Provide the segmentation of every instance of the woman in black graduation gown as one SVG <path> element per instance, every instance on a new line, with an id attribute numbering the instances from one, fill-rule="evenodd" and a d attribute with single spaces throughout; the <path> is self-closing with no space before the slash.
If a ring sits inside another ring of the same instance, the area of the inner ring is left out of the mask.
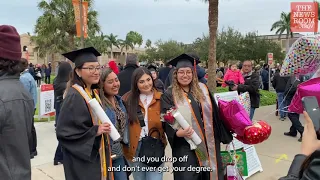
<path id="1" fill-rule="evenodd" d="M 223 171 L 220 153 L 220 143 L 230 143 L 232 140 L 232 136 L 230 132 L 226 130 L 219 117 L 216 103 L 205 85 L 201 83 L 199 83 L 193 66 L 195 60 L 186 54 L 182 54 L 168 63 L 176 67 L 176 69 L 173 73 L 172 86 L 168 88 L 161 98 L 161 110 L 163 115 L 174 106 L 176 108 L 190 125 L 190 128 L 183 130 L 182 128 L 176 129 L 172 128 L 168 123 L 164 123 L 163 125 L 172 149 L 172 155 L 178 159 L 187 155 L 188 157 L 187 161 L 183 162 L 176 162 L 172 165 L 175 167 L 186 167 L 185 171 L 178 171 L 174 172 L 174 180 L 223 180 Z M 201 144 L 196 147 L 198 148 L 191 148 L 190 144 L 186 141 L 185 137 L 191 137 L 194 131 L 202 140 Z M 207 167 L 211 169 L 211 172 L 204 170 L 198 173 L 187 168 L 190 167 Z"/>
<path id="2" fill-rule="evenodd" d="M 113 176 L 112 172 L 108 172 L 108 167 L 112 166 L 110 154 L 110 150 L 108 138 L 106 134 L 111 131 L 110 124 L 101 124 L 97 118 L 92 113 L 92 109 L 86 104 L 91 98 L 95 98 L 100 101 L 99 97 L 95 89 L 99 83 L 100 73 L 100 66 L 97 60 L 97 56 L 101 54 L 91 47 L 64 54 L 64 56 L 75 63 L 75 68 L 72 74 L 70 85 L 62 106 L 57 124 L 57 137 L 62 147 L 64 160 L 63 162 L 66 180 L 113 180 Z"/>

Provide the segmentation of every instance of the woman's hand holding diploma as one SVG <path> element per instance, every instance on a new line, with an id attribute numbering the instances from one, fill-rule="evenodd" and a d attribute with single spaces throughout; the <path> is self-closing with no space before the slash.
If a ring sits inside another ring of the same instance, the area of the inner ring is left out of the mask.
<path id="1" fill-rule="evenodd" d="M 101 134 L 105 133 L 109 134 L 111 132 L 111 128 L 109 123 L 107 122 L 100 124 L 98 128 L 98 130 L 96 136 L 100 136 Z"/>
<path id="2" fill-rule="evenodd" d="M 176 133 L 177 136 L 180 137 L 184 137 L 191 138 L 191 137 L 194 132 L 194 131 L 190 125 L 188 128 L 184 129 L 180 128 Z"/>

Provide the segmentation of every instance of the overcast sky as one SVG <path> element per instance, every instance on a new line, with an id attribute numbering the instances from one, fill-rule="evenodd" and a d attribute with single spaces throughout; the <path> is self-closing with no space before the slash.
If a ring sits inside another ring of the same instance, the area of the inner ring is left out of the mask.
<path id="1" fill-rule="evenodd" d="M 132 30 L 141 33 L 144 39 L 151 39 L 153 42 L 159 39 L 165 40 L 172 39 L 186 43 L 190 43 L 196 38 L 208 33 L 208 4 L 204 3 L 200 0 L 129 0 L 95 0 L 94 7 L 99 13 L 99 20 L 102 30 L 106 34 L 113 33 L 119 36 L 119 38 L 124 38 L 127 32 Z M 274 32 L 270 32 L 270 28 L 273 22 L 279 20 L 281 11 L 290 12 L 290 2 L 310 2 L 313 0 L 220 0 L 219 11 L 219 29 L 230 26 L 242 32 L 256 31 L 260 34 L 274 34 Z M 37 3 L 41 0 L 0 0 L 0 24 L 9 24 L 16 27 L 19 33 L 33 32 L 36 21 L 41 14 L 37 7 Z"/>

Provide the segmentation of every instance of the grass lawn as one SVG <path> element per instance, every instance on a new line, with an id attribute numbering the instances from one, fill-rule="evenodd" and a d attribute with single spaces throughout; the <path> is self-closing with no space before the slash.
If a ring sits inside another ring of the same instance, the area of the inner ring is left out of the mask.
<path id="1" fill-rule="evenodd" d="M 265 106 L 272 105 L 276 104 L 276 99 L 277 97 L 275 92 L 270 91 L 260 90 L 261 97 L 260 100 L 260 106 Z M 217 92 L 219 93 L 223 92 L 227 92 L 229 91 L 228 88 L 217 87 Z"/>

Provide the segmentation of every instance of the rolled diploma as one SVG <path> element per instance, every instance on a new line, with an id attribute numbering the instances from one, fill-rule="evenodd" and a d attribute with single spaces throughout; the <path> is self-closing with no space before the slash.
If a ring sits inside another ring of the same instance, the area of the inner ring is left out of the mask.
<path id="1" fill-rule="evenodd" d="M 186 129 L 191 126 L 188 123 L 180 113 L 181 112 L 175 112 L 173 115 L 173 116 L 175 119 L 183 129 Z M 200 137 L 194 132 L 191 137 L 191 140 L 195 143 L 193 144 L 199 145 L 202 141 Z"/>
<path id="2" fill-rule="evenodd" d="M 102 123 L 104 123 L 106 122 L 110 124 L 111 130 L 110 134 L 109 134 L 113 141 L 115 141 L 119 139 L 120 137 L 120 135 L 117 130 L 114 126 L 113 124 L 104 111 L 98 102 L 95 98 L 93 98 L 88 102 L 90 106 L 93 110 L 95 114 Z"/>

